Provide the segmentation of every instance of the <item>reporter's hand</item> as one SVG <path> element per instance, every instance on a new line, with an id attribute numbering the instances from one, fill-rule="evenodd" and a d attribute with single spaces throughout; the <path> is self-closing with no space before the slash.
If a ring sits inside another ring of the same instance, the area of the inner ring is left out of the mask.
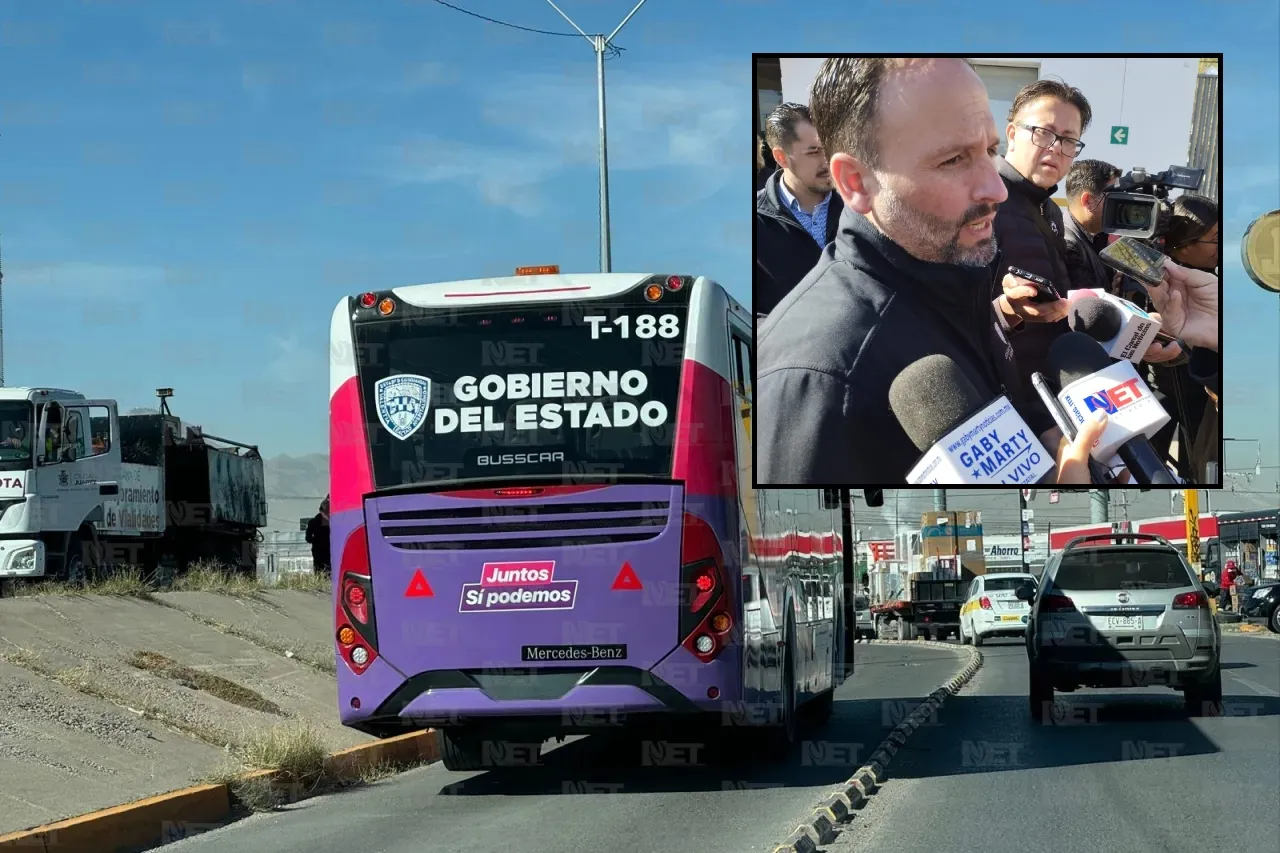
<path id="1" fill-rule="evenodd" d="M 1075 441 L 1069 442 L 1064 439 L 1059 446 L 1057 456 L 1057 485 L 1087 485 L 1092 483 L 1089 467 L 1090 452 L 1106 428 L 1108 421 L 1106 414 L 1098 410 L 1093 418 L 1080 425 Z M 1126 469 L 1117 479 L 1118 485 L 1129 482 L 1129 473 Z"/>
<path id="2" fill-rule="evenodd" d="M 1217 352 L 1219 348 L 1218 336 L 1220 283 L 1217 276 L 1203 271 L 1186 268 L 1166 257 L 1163 283 L 1158 286 L 1146 286 L 1154 307 L 1161 317 L 1163 331 L 1180 338 L 1192 347 L 1203 347 Z"/>
<path id="3" fill-rule="evenodd" d="M 1006 272 L 1002 280 L 1003 293 L 998 299 L 1000 310 L 1007 315 L 1013 315 L 1027 322 L 1036 323 L 1054 322 L 1067 317 L 1069 302 L 1064 297 L 1049 303 L 1037 303 L 1032 301 L 1039 291 L 1032 283 Z"/>
<path id="4" fill-rule="evenodd" d="M 1153 341 L 1148 347 L 1141 360 L 1146 363 L 1159 364 L 1176 360 L 1184 354 L 1178 342 L 1163 343 L 1159 341 Z M 1163 319 L 1157 314 L 1153 313 L 1151 316 L 1163 324 Z"/>

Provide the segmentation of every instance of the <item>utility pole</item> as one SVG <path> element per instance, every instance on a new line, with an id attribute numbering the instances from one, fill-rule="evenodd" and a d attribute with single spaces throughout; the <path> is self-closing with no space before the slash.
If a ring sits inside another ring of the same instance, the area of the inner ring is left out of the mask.
<path id="1" fill-rule="evenodd" d="M 947 511 L 947 495 L 945 489 L 936 489 L 933 491 L 934 503 L 934 511 Z"/>
<path id="2" fill-rule="evenodd" d="M 605 85 L 604 54 L 610 42 L 647 0 L 641 0 L 608 36 L 587 34 L 551 0 L 547 0 L 548 4 L 590 43 L 596 55 L 599 147 L 600 265 L 600 272 L 606 273 L 611 272 L 611 254 L 609 208 Z"/>
<path id="3" fill-rule="evenodd" d="M 1028 517 L 1028 498 L 1034 496 L 1035 490 L 1018 489 L 1019 503 L 1020 535 L 1021 562 L 1023 574 L 1029 574 L 1030 570 L 1027 555 L 1027 546 L 1030 534 L 1030 521 Z"/>

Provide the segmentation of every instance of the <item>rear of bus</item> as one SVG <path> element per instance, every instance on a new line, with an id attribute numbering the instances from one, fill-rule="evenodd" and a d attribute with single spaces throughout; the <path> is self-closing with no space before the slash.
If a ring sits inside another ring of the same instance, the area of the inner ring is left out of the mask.
<path id="1" fill-rule="evenodd" d="M 713 714 L 740 691 L 738 515 L 733 400 L 726 364 L 728 299 L 719 285 L 695 277 L 600 274 L 571 276 L 545 275 L 408 287 L 344 300 L 333 314 L 331 396 L 331 524 L 340 714 L 344 724 L 380 737 L 430 725 L 443 731 L 446 763 L 463 770 L 476 764 L 481 742 L 537 743 L 547 737 L 677 716 Z"/>

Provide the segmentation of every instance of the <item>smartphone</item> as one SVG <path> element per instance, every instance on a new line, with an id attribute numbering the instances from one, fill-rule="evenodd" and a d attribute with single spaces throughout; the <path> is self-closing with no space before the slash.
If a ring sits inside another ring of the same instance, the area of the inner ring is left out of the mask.
<path id="1" fill-rule="evenodd" d="M 1033 298 L 1033 302 L 1040 303 L 1055 302 L 1060 298 L 1049 281 L 1043 277 L 1010 265 L 1008 272 L 1017 277 L 1030 281 L 1037 289 L 1037 295 Z"/>
<path id="2" fill-rule="evenodd" d="M 1144 285 L 1157 286 L 1163 283 L 1165 255 L 1158 250 L 1129 236 L 1122 236 L 1099 252 L 1100 259 L 1108 266 L 1134 278 Z"/>

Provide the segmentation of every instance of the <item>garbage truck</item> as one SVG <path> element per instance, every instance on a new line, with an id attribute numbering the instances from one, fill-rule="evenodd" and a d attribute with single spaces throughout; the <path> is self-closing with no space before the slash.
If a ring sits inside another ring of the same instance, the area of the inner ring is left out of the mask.
<path id="1" fill-rule="evenodd" d="M 267 516 L 263 461 L 256 447 L 205 433 L 201 427 L 186 425 L 167 408 L 172 389 L 157 389 L 160 405 L 154 413 L 120 415 L 116 400 L 89 398 L 77 391 L 45 387 L 0 387 L 0 580 L 44 578 L 81 582 L 114 567 L 163 568 L 180 572 L 196 561 L 215 561 L 240 571 L 255 572 L 257 547 Z"/>

